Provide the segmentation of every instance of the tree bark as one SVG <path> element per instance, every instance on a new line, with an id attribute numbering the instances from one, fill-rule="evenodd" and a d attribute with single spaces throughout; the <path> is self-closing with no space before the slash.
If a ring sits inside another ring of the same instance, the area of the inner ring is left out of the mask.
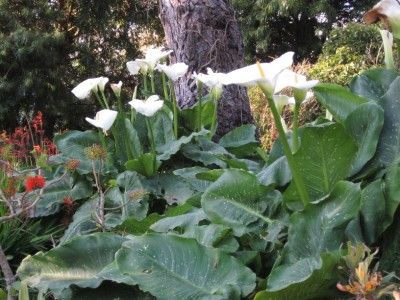
<path id="1" fill-rule="evenodd" d="M 215 72 L 221 72 L 225 73 L 243 66 L 244 62 L 244 49 L 242 37 L 233 9 L 228 0 L 160 0 L 160 17 L 163 26 L 168 47 L 174 51 L 171 58 L 172 62 L 183 62 L 189 65 L 189 71 L 186 76 L 180 79 L 175 86 L 176 94 L 179 106 L 183 108 L 192 106 L 196 101 L 197 92 L 195 80 L 191 78 L 192 71 L 205 73 L 208 66 Z M 218 106 L 218 122 L 217 137 L 221 136 L 234 128 L 246 123 L 253 123 L 247 94 L 244 88 L 236 86 L 226 86 Z"/>

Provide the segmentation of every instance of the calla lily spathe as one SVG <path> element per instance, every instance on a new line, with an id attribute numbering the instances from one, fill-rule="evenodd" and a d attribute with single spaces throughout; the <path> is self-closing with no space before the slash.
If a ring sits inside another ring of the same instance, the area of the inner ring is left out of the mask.
<path id="1" fill-rule="evenodd" d="M 394 64 L 393 51 L 393 34 L 390 32 L 386 30 L 380 30 L 380 32 L 383 42 L 385 57 L 384 56 L 386 67 L 389 69 L 393 69 L 395 68 Z"/>
<path id="2" fill-rule="evenodd" d="M 164 101 L 160 99 L 158 95 L 152 95 L 146 100 L 141 100 L 135 99 L 129 102 L 128 102 L 137 112 L 149 117 L 153 116 L 156 112 L 162 108 L 163 106 Z"/>
<path id="3" fill-rule="evenodd" d="M 122 83 L 123 85 L 122 81 L 120 81 L 117 83 L 110 84 L 111 88 L 116 96 L 117 97 L 119 98 L 121 93 Z"/>
<path id="4" fill-rule="evenodd" d="M 226 74 L 222 73 L 215 73 L 211 68 L 207 68 L 207 74 L 201 73 L 198 74 L 194 73 L 193 76 L 196 80 L 201 82 L 205 85 L 211 89 L 217 89 L 222 90 L 223 83 L 225 79 Z"/>
<path id="5" fill-rule="evenodd" d="M 171 65 L 159 64 L 157 65 L 156 70 L 161 71 L 159 72 L 164 72 L 167 76 L 169 78 L 173 81 L 175 81 L 187 73 L 188 69 L 188 65 L 184 63 L 177 63 Z"/>
<path id="6" fill-rule="evenodd" d="M 112 110 L 108 109 L 104 109 L 97 112 L 95 118 L 93 119 L 86 117 L 85 120 L 94 126 L 98 128 L 100 128 L 104 131 L 105 135 L 108 129 L 109 130 L 113 124 L 117 116 L 117 111 Z"/>
<path id="7" fill-rule="evenodd" d="M 82 100 L 88 98 L 91 94 L 91 93 L 94 89 L 95 91 L 98 89 L 103 92 L 105 87 L 105 86 L 109 80 L 107 77 L 98 77 L 96 78 L 91 78 L 84 81 L 77 85 L 72 91 L 73 94 L 78 98 Z"/>
<path id="8" fill-rule="evenodd" d="M 222 83 L 225 85 L 235 84 L 248 87 L 256 85 L 262 85 L 265 90 L 271 95 L 274 93 L 277 76 L 285 69 L 291 66 L 293 62 L 293 58 L 294 52 L 287 52 L 278 58 L 269 63 L 254 64 L 246 67 L 235 70 L 226 74 L 223 77 Z"/>
<path id="9" fill-rule="evenodd" d="M 379 20 L 383 22 L 386 29 L 391 29 L 395 38 L 400 38 L 400 2 L 397 0 L 383 0 L 378 2 L 375 6 L 364 15 L 363 19 L 365 23 L 369 24 L 378 22 Z"/>
<path id="10" fill-rule="evenodd" d="M 305 100 L 307 93 L 307 91 L 317 85 L 320 82 L 317 80 L 309 80 L 303 75 L 298 74 L 290 70 L 286 69 L 279 74 L 277 78 L 274 92 L 277 93 L 281 92 L 284 88 L 293 88 L 295 97 L 297 101 L 301 102 Z"/>
<path id="11" fill-rule="evenodd" d="M 143 74 L 147 74 L 148 71 L 152 72 L 155 68 L 158 62 L 162 59 L 166 57 L 171 53 L 174 51 L 170 50 L 165 51 L 161 49 L 163 48 L 150 48 L 146 51 L 144 59 L 135 59 L 134 61 L 130 61 L 126 63 L 127 68 L 131 75 L 136 75 L 140 72 Z"/>

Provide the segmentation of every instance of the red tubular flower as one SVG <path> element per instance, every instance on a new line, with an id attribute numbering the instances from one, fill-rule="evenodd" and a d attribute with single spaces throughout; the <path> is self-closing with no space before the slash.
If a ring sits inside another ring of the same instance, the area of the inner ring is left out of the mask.
<path id="1" fill-rule="evenodd" d="M 35 145 L 34 144 L 33 149 L 37 154 L 41 154 L 42 153 L 42 149 L 41 149 L 40 145 Z"/>
<path id="2" fill-rule="evenodd" d="M 42 188 L 45 186 L 45 178 L 42 176 L 39 175 L 35 176 L 30 176 L 26 179 L 25 184 L 25 190 L 28 192 L 30 192 L 35 189 Z"/>

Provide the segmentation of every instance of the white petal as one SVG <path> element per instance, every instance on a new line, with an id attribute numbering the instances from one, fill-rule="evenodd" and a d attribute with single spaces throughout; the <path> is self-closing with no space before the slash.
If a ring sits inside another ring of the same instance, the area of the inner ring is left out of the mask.
<path id="1" fill-rule="evenodd" d="M 286 69 L 281 72 L 277 77 L 275 88 L 274 92 L 277 93 L 288 87 L 296 88 L 297 89 L 306 90 L 311 88 L 318 84 L 319 80 L 314 80 L 308 81 L 304 75 L 298 74 L 290 70 Z"/>
<path id="2" fill-rule="evenodd" d="M 151 70 L 155 68 L 156 64 L 163 58 L 167 56 L 174 51 L 171 50 L 163 51 L 162 48 L 149 48 L 146 52 L 144 61 L 145 60 L 146 61 L 148 65 Z"/>
<path id="3" fill-rule="evenodd" d="M 130 74 L 133 75 L 137 75 L 139 72 L 141 68 L 141 67 L 137 61 L 130 61 L 126 63 L 127 68 Z"/>
<path id="4" fill-rule="evenodd" d="M 184 63 L 177 63 L 168 66 L 164 64 L 158 64 L 156 69 L 161 71 L 165 73 L 172 81 L 175 81 L 184 75 L 185 75 L 188 69 L 188 65 L 187 65 Z"/>
<path id="5" fill-rule="evenodd" d="M 117 111 L 115 111 L 107 109 L 103 109 L 96 113 L 95 119 L 87 118 L 85 118 L 85 120 L 94 126 L 102 129 L 105 131 L 109 130 L 113 124 L 117 116 Z"/>
<path id="6" fill-rule="evenodd" d="M 83 99 L 85 99 L 89 97 L 93 88 L 96 87 L 96 86 L 98 82 L 96 78 L 91 78 L 82 82 L 75 87 L 72 91 L 73 94 L 78 98 L 82 100 Z"/>
<path id="7" fill-rule="evenodd" d="M 146 116 L 149 117 L 153 116 L 156 112 L 162 108 L 163 106 L 164 101 L 162 100 L 158 100 L 160 96 L 154 95 L 149 97 L 146 101 L 142 100 L 134 99 L 132 101 L 128 102 L 137 112 Z"/>
<path id="8" fill-rule="evenodd" d="M 285 69 L 291 66 L 293 62 L 293 58 L 294 52 L 288 52 L 273 61 L 269 63 L 255 64 L 239 69 L 238 69 L 226 74 L 226 75 L 223 79 L 223 84 L 227 85 L 230 84 L 235 84 L 247 87 L 257 85 L 258 83 L 262 83 L 266 85 L 268 89 L 273 91 L 275 86 L 276 80 L 277 75 Z M 261 73 L 260 69 L 261 67 L 262 73 Z"/>
<path id="9" fill-rule="evenodd" d="M 98 77 L 97 79 L 96 77 L 97 83 L 97 87 L 102 91 L 104 91 L 105 86 L 108 82 L 110 80 L 106 77 Z"/>

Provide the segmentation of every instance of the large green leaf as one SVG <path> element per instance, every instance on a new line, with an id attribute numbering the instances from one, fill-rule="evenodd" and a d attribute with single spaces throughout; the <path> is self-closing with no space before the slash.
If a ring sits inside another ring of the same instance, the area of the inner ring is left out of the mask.
<path id="1" fill-rule="evenodd" d="M 400 93 L 400 77 L 394 80 L 386 94 L 381 98 L 380 98 L 378 102 L 384 110 L 384 124 L 380 136 L 376 152 L 374 157 L 368 167 L 370 170 L 374 170 L 378 168 L 386 167 L 390 165 L 399 157 L 400 151 L 400 114 L 398 113 L 400 110 L 400 100 L 398 96 Z"/>
<path id="2" fill-rule="evenodd" d="M 183 146 L 182 151 L 183 155 L 188 158 L 196 162 L 200 162 L 206 166 L 215 165 L 225 169 L 226 163 L 220 158 L 226 155 L 227 156 L 232 156 L 226 149 L 218 144 L 211 141 L 205 138 L 199 137 L 196 144 L 191 143 Z"/>
<path id="3" fill-rule="evenodd" d="M 188 238 L 194 238 L 201 244 L 207 247 L 214 247 L 229 253 L 233 253 L 237 251 L 239 247 L 239 244 L 232 234 L 232 230 L 230 228 L 223 225 L 215 224 L 211 224 L 207 225 L 197 226 L 192 226 L 187 229 L 181 236 Z"/>
<path id="4" fill-rule="evenodd" d="M 261 170 L 257 175 L 259 182 L 266 186 L 272 185 L 283 186 L 289 183 L 292 179 L 292 177 L 288 162 L 285 156 L 282 156 L 274 161 L 273 163 L 268 165 Z"/>
<path id="5" fill-rule="evenodd" d="M 204 192 L 209 185 L 211 184 L 209 181 L 205 180 L 198 179 L 196 175 L 200 173 L 206 172 L 210 170 L 209 169 L 204 167 L 199 167 L 195 166 L 197 167 L 192 167 L 175 170 L 172 173 L 180 177 L 178 180 L 182 180 L 182 179 L 190 185 L 192 189 L 198 192 Z"/>
<path id="6" fill-rule="evenodd" d="M 81 174 L 87 174 L 92 173 L 92 162 L 86 157 L 85 152 L 85 148 L 92 146 L 94 144 L 101 144 L 99 137 L 98 132 L 94 131 L 88 131 L 82 132 L 73 130 L 60 135 L 55 135 L 54 141 L 56 145 L 58 150 L 61 154 L 60 161 L 66 161 L 69 159 L 75 159 L 79 160 L 79 164 L 76 170 Z M 105 163 L 103 171 L 108 172 L 112 172 L 116 170 L 109 156 Z M 112 147 L 111 143 L 108 139 L 107 147 L 109 152 L 112 151 Z"/>
<path id="7" fill-rule="evenodd" d="M 255 146 L 257 146 L 258 142 L 256 138 L 256 127 L 252 124 L 247 124 L 236 128 L 226 134 L 219 140 L 219 144 L 223 147 L 229 149 L 233 153 L 237 155 L 245 155 L 253 153 L 255 150 Z"/>
<path id="8" fill-rule="evenodd" d="M 157 152 L 161 153 L 156 158 L 160 161 L 164 161 L 169 159 L 181 149 L 183 145 L 190 143 L 194 137 L 203 136 L 205 136 L 208 132 L 208 131 L 204 129 L 199 132 L 194 132 L 192 133 L 188 136 L 183 136 L 176 140 L 169 141 L 168 143 L 164 144 L 161 145 L 157 147 Z"/>
<path id="9" fill-rule="evenodd" d="M 385 226 L 385 213 L 386 207 L 384 191 L 384 182 L 380 179 L 371 183 L 362 190 L 361 199 L 362 203 L 361 212 L 361 221 L 363 236 L 368 245 L 374 243 L 387 226 Z"/>
<path id="10" fill-rule="evenodd" d="M 347 177 L 353 160 L 356 154 L 357 148 L 351 137 L 347 133 L 343 127 L 338 123 L 327 123 L 317 126 L 310 126 L 303 129 L 300 149 L 294 155 L 299 172 L 304 182 L 311 201 L 319 200 L 329 194 L 337 182 Z M 293 180 L 284 194 L 284 202 L 292 209 L 302 209 L 302 204 Z"/>
<path id="11" fill-rule="evenodd" d="M 157 232 L 167 232 L 174 229 L 178 227 L 184 229 L 191 226 L 197 225 L 201 221 L 207 219 L 207 215 L 204 213 L 203 209 L 194 209 L 194 210 L 181 215 L 170 217 L 166 217 L 156 222 L 150 226 L 150 230 L 151 229 Z"/>
<path id="12" fill-rule="evenodd" d="M 385 178 L 385 197 L 386 195 L 385 215 L 384 219 L 382 223 L 382 230 L 384 230 L 391 225 L 396 212 L 400 204 L 400 184 L 399 186 L 400 178 L 400 160 L 398 160 L 390 166 L 388 170 L 387 174 Z"/>
<path id="13" fill-rule="evenodd" d="M 360 171 L 365 164 L 374 156 L 384 121 L 384 113 L 381 107 L 375 103 L 371 102 L 362 104 L 352 112 L 350 113 L 345 121 L 344 125 L 350 135 L 352 136 L 358 147 L 358 150 L 350 171 L 350 175 L 353 175 Z"/>
<path id="14" fill-rule="evenodd" d="M 150 121 L 153 132 L 156 148 L 160 147 L 176 139 L 173 132 L 172 123 L 172 115 L 169 110 L 164 107 L 163 109 L 157 112 L 154 116 L 150 118 Z"/>
<path id="15" fill-rule="evenodd" d="M 42 197 L 39 201 L 35 208 L 34 215 L 35 217 L 39 217 L 48 216 L 59 212 L 62 204 L 65 197 L 70 197 L 74 200 L 78 200 L 90 197 L 93 191 L 90 182 L 83 180 L 79 180 L 75 184 L 70 176 L 65 175 L 65 176 L 56 178 L 47 182 L 47 187 L 44 188 Z"/>
<path id="16" fill-rule="evenodd" d="M 273 206 L 282 199 L 279 192 L 269 189 L 259 183 L 255 175 L 242 170 L 233 169 L 229 169 L 215 182 L 206 190 L 202 196 L 202 207 L 212 222 L 225 225 L 231 227 L 236 235 L 240 236 L 252 230 L 255 223 L 260 223 L 259 226 L 270 224 L 272 221 L 265 213 L 269 207 Z"/>
<path id="17" fill-rule="evenodd" d="M 140 235 L 145 233 L 150 230 L 150 226 L 160 220 L 165 218 L 183 215 L 192 210 L 194 207 L 188 204 L 185 204 L 177 206 L 170 206 L 167 210 L 164 215 L 160 215 L 156 213 L 152 213 L 145 218 L 141 220 L 136 220 L 138 219 L 132 217 L 128 219 L 121 225 L 117 229 L 121 230 L 128 233 L 136 235 Z"/>
<path id="18" fill-rule="evenodd" d="M 265 291 L 262 291 L 256 294 L 255 300 L 310 300 L 337 299 L 333 296 L 338 296 L 335 285 L 338 281 L 338 273 L 337 269 L 341 256 L 335 253 L 325 253 L 317 258 L 305 258 L 291 264 L 278 267 L 274 271 L 269 277 L 269 285 L 273 287 Z"/>
<path id="19" fill-rule="evenodd" d="M 132 279 L 119 274 L 113 263 L 115 254 L 122 244 L 126 239 L 114 234 L 108 233 L 97 233 L 76 238 L 45 253 L 39 252 L 33 256 L 29 256 L 24 259 L 17 271 L 19 278 L 26 281 L 29 286 L 45 290 L 49 289 L 57 293 L 73 285 L 84 287 L 96 288 L 105 280 L 111 280 L 116 282 L 132 284 Z"/>
<path id="20" fill-rule="evenodd" d="M 126 141 L 132 154 L 135 158 L 139 156 L 144 153 L 143 152 L 142 146 L 141 144 L 138 133 L 134 127 L 133 126 L 129 119 L 125 118 L 124 122 L 126 135 Z"/>
<path id="21" fill-rule="evenodd" d="M 267 291 L 260 294 L 258 299 L 322 299 L 326 294 L 328 286 L 334 282 L 336 278 L 332 274 L 338 260 L 337 256 L 324 252 L 335 252 L 339 249 L 346 238 L 346 225 L 359 214 L 361 193 L 359 185 L 350 182 L 342 181 L 337 183 L 329 197 L 320 203 L 311 205 L 301 212 L 295 212 L 290 218 L 290 223 L 288 233 L 288 240 L 284 248 L 280 264 L 274 267 L 268 278 Z"/>
<path id="22" fill-rule="evenodd" d="M 122 189 L 122 194 L 118 188 L 115 190 L 114 205 L 117 206 L 121 206 L 121 220 L 123 221 L 130 217 L 133 217 L 139 220 L 143 219 L 147 215 L 148 209 L 148 196 L 150 192 L 148 187 L 145 183 L 145 178 L 134 172 L 128 171 L 119 174 L 116 180 L 118 187 Z"/>
<path id="23" fill-rule="evenodd" d="M 125 165 L 127 170 L 132 171 L 138 172 L 138 173 L 148 177 L 154 176 L 156 172 L 161 165 L 161 162 L 157 161 L 156 156 L 155 154 L 151 153 L 146 153 L 144 154 L 143 154 L 137 158 L 130 160 L 127 161 Z"/>
<path id="24" fill-rule="evenodd" d="M 358 96 L 354 94 L 349 90 L 339 85 L 333 84 L 320 84 L 314 87 L 314 92 L 318 100 L 325 108 L 329 110 L 337 121 L 342 122 L 348 117 L 348 115 L 360 105 L 368 102 L 368 100 L 362 97 Z"/>
<path id="25" fill-rule="evenodd" d="M 197 101 L 192 107 L 180 110 L 180 115 L 184 122 L 184 126 L 190 130 L 193 131 L 197 130 L 198 125 L 197 123 L 198 109 L 199 101 Z M 210 128 L 213 118 L 215 106 L 215 103 L 211 97 L 204 97 L 201 105 L 202 107 L 201 117 L 202 121 L 202 126 L 206 128 Z"/>
<path id="26" fill-rule="evenodd" d="M 350 84 L 350 88 L 354 94 L 373 100 L 377 101 L 388 91 L 390 84 L 400 75 L 397 71 L 385 69 L 374 69 L 372 70 L 368 70 L 364 72 L 360 75 L 355 77 Z"/>
<path id="27" fill-rule="evenodd" d="M 196 240 L 183 238 L 171 235 L 149 234 L 139 237 L 133 237 L 122 245 L 122 249 L 117 252 L 116 259 L 119 270 L 138 284 L 141 290 L 149 292 L 160 300 L 181 299 L 226 299 L 235 300 L 252 292 L 255 287 L 255 274 L 236 259 L 218 250 L 201 246 Z"/>
<path id="28" fill-rule="evenodd" d="M 63 243 L 75 237 L 91 233 L 97 229 L 97 225 L 93 218 L 93 214 L 95 206 L 96 206 L 97 198 L 87 201 L 82 205 L 79 208 L 75 213 L 73 217 L 73 221 L 69 225 L 62 238 L 60 242 Z"/>
<path id="29" fill-rule="evenodd" d="M 359 185 L 346 181 L 340 181 L 335 186 L 329 197 L 318 204 L 308 206 L 304 211 L 295 213 L 291 215 L 287 241 L 284 252 L 284 263 L 292 263 L 302 258 L 311 257 L 318 257 L 321 252 L 328 251 L 334 251 L 338 249 L 345 238 L 345 229 L 347 224 L 358 215 L 361 204 L 361 191 Z"/>

